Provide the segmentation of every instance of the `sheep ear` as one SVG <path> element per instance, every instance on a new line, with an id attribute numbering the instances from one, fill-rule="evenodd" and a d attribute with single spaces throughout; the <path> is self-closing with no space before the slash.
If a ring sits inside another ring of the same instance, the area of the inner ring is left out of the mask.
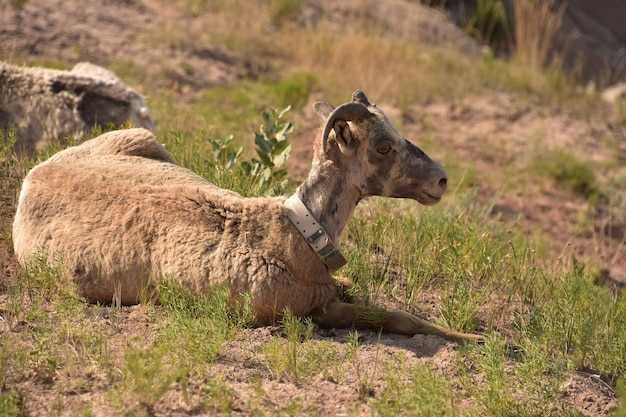
<path id="1" fill-rule="evenodd" d="M 335 132 L 335 139 L 338 145 L 341 152 L 346 156 L 350 156 L 354 154 L 358 145 L 358 141 L 352 138 L 350 128 L 347 122 L 342 120 L 337 120 L 335 123 L 333 128 Z"/>
<path id="2" fill-rule="evenodd" d="M 314 103 L 313 107 L 316 113 L 325 121 L 334 110 L 336 108 L 327 102 L 317 102 L 315 103 Z"/>

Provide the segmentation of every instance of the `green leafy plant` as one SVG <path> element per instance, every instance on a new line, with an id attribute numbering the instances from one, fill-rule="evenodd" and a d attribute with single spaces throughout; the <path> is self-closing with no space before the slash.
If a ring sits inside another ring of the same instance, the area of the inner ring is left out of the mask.
<path id="1" fill-rule="evenodd" d="M 228 416 L 235 403 L 237 398 L 236 391 L 225 382 L 222 377 L 216 377 L 218 378 L 209 379 L 204 386 L 202 390 L 203 398 L 203 403 L 210 411 L 221 415 Z"/>
<path id="2" fill-rule="evenodd" d="M 239 158 L 243 151 L 243 147 L 235 147 L 232 145 L 233 135 L 229 135 L 228 137 L 222 140 L 211 139 L 210 143 L 212 147 L 212 152 L 213 162 L 216 167 L 221 170 L 231 170 L 236 167 Z"/>
<path id="3" fill-rule="evenodd" d="M 626 342 L 626 299 L 622 294 L 612 295 L 609 289 L 595 285 L 595 278 L 585 271 L 585 264 L 573 257 L 569 264 L 565 264 L 563 270 L 548 281 L 540 282 L 535 287 L 536 294 L 545 293 L 547 298 L 535 304 L 529 315 L 529 334 L 545 347 L 546 351 L 558 353 L 560 360 L 567 364 L 570 369 L 581 370 L 590 370 L 613 382 L 626 372 L 626 356 L 623 347 Z M 558 294 L 557 298 L 551 299 L 550 294 Z"/>
<path id="4" fill-rule="evenodd" d="M 462 386 L 467 388 L 471 397 L 477 399 L 484 409 L 481 415 L 494 416 L 516 416 L 571 415 L 564 409 L 556 410 L 558 402 L 553 401 L 558 397 L 558 386 L 562 381 L 564 373 L 558 364 L 549 360 L 549 355 L 536 345 L 518 346 L 515 356 L 498 337 L 487 337 L 483 345 L 465 345 L 462 350 L 463 360 L 457 363 L 457 370 L 461 376 Z M 525 393 L 524 401 L 520 401 L 516 394 L 522 388 Z"/>
<path id="5" fill-rule="evenodd" d="M 205 139 L 202 135 L 194 137 L 186 134 L 177 129 L 172 129 L 167 136 L 167 147 L 177 161 L 221 188 L 229 189 L 246 196 L 273 195 L 282 195 L 285 188 L 288 183 L 286 163 L 292 150 L 288 138 L 293 129 L 293 124 L 285 119 L 285 114 L 290 110 L 290 106 L 280 111 L 273 109 L 262 112 L 263 124 L 255 134 L 255 157 L 243 158 L 244 147 L 237 144 L 234 135 L 229 135 L 224 139 Z M 210 158 L 204 157 L 209 152 Z M 209 148 L 207 152 L 207 141 Z"/>
<path id="6" fill-rule="evenodd" d="M 287 183 L 287 168 L 285 165 L 291 150 L 291 146 L 287 138 L 293 129 L 293 125 L 289 122 L 282 119 L 285 113 L 290 110 L 289 106 L 281 111 L 273 109 L 262 113 L 265 126 L 261 126 L 258 132 L 255 133 L 255 139 L 256 151 L 258 158 L 252 158 L 248 161 L 242 161 L 242 170 L 249 176 L 253 178 L 253 185 L 258 189 L 266 189 L 272 187 L 278 195 L 282 191 Z"/>
<path id="7" fill-rule="evenodd" d="M 38 300 L 43 300 L 72 299 L 77 298 L 74 286 L 72 282 L 66 282 L 62 280 L 63 273 L 65 269 L 63 257 L 61 253 L 49 254 L 47 247 L 41 247 L 26 263 L 23 271 L 24 277 L 23 284 L 31 302 L 35 302 Z"/>
<path id="8" fill-rule="evenodd" d="M 477 313 L 483 301 L 483 297 L 472 294 L 467 282 L 461 278 L 455 278 L 451 287 L 444 290 L 445 295 L 442 300 L 439 310 L 444 324 L 448 327 L 462 331 L 471 332 L 476 328 L 477 322 Z"/>

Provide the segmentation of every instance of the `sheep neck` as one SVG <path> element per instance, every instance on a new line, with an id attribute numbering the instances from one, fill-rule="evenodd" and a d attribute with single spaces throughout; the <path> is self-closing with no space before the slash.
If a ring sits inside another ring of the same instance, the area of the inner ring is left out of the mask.
<path id="1" fill-rule="evenodd" d="M 297 191 L 299 197 L 334 242 L 337 242 L 342 231 L 348 222 L 361 198 L 360 193 L 357 189 L 348 186 L 343 175 L 336 169 L 324 169 L 319 165 L 314 167 L 308 177 L 300 186 Z"/>

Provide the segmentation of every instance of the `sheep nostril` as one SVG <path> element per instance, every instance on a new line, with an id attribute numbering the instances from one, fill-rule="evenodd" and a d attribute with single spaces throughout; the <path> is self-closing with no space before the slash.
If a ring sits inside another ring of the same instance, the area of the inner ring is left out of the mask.
<path id="1" fill-rule="evenodd" d="M 439 186 L 443 188 L 447 187 L 447 178 L 444 177 L 439 180 Z"/>

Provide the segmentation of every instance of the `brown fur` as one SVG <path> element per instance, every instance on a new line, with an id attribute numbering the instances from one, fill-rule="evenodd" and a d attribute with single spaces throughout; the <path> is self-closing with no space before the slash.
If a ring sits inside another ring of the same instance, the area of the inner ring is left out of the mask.
<path id="1" fill-rule="evenodd" d="M 353 326 L 384 329 L 403 334 L 430 333 L 453 339 L 477 340 L 479 336 L 462 334 L 438 327 L 403 312 L 383 312 L 338 301 L 333 277 L 286 216 L 283 198 L 243 198 L 236 193 L 218 188 L 190 171 L 177 165 L 149 131 L 140 128 L 108 133 L 78 146 L 64 150 L 32 169 L 24 180 L 13 227 L 14 249 L 22 264 L 43 246 L 51 253 L 63 253 L 67 269 L 67 278 L 75 281 L 83 296 L 92 301 L 109 302 L 116 298 L 127 304 L 140 302 L 142 290 L 150 287 L 151 280 L 170 274 L 181 286 L 203 293 L 218 284 L 227 283 L 233 300 L 245 292 L 251 296 L 258 322 L 266 323 L 278 317 L 287 306 L 295 316 L 311 316 L 320 326 L 331 327 Z M 329 142 L 328 156 L 321 152 L 320 137 L 316 143 L 312 171 L 297 193 L 333 239 L 337 239 L 359 200 L 372 193 L 362 179 L 377 168 L 366 157 L 377 137 L 387 135 L 397 150 L 385 180 L 393 181 L 407 177 L 418 166 L 424 168 L 409 195 L 431 205 L 445 190 L 445 170 L 424 155 L 403 149 L 410 145 L 396 130 L 377 126 L 373 117 L 363 127 L 357 122 L 343 123 Z M 333 107 L 329 105 L 319 114 L 326 120 Z M 386 184 L 384 188 L 396 193 L 393 186 Z M 403 159 L 417 157 L 419 163 Z M 406 189 L 406 179 L 398 185 Z M 424 189 L 432 196 L 422 197 Z"/>
<path id="2" fill-rule="evenodd" d="M 244 199 L 234 193 L 225 192 L 185 169 L 171 162 L 171 157 L 148 130 L 133 129 L 109 133 L 57 154 L 31 171 L 24 182 L 14 226 L 14 248 L 22 261 L 44 246 L 52 253 L 60 251 L 66 260 L 69 278 L 74 280 L 87 300 L 111 302 L 118 292 L 124 304 L 139 303 L 142 289 L 149 285 L 149 279 L 171 274 L 184 286 L 195 291 L 206 292 L 214 285 L 227 282 L 234 296 L 249 292 L 255 302 L 256 312 L 262 322 L 289 305 L 296 315 L 305 315 L 334 297 L 333 280 L 320 262 L 307 264 L 300 261 L 308 247 L 283 213 L 283 198 L 264 198 Z M 143 149 L 152 159 L 134 155 Z"/>

